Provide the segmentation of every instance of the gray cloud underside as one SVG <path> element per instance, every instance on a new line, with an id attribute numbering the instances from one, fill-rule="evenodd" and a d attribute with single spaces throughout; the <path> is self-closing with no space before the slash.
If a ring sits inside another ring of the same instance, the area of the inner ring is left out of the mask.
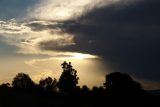
<path id="1" fill-rule="evenodd" d="M 76 20 L 72 20 L 63 22 L 60 22 L 64 24 L 60 24 L 59 28 L 63 29 L 63 31 L 75 35 L 75 41 L 76 45 L 72 45 L 63 47 L 54 47 L 51 41 L 44 42 L 39 44 L 42 49 L 49 50 L 71 51 L 76 52 L 80 52 L 94 54 L 98 55 L 104 58 L 108 62 L 109 62 L 114 69 L 120 71 L 127 72 L 137 77 L 144 79 L 159 81 L 160 83 L 160 69 L 159 65 L 160 57 L 160 52 L 159 48 L 160 44 L 160 13 L 159 15 L 160 7 L 160 1 L 156 0 L 145 0 L 127 5 L 119 3 L 104 7 L 100 8 L 95 8 L 90 12 L 82 16 Z M 56 27 L 51 25 L 47 25 L 47 29 L 53 29 Z M 41 28 L 35 30 L 40 30 L 45 26 L 37 25 Z M 35 25 L 30 25 L 31 29 L 35 27 Z"/>

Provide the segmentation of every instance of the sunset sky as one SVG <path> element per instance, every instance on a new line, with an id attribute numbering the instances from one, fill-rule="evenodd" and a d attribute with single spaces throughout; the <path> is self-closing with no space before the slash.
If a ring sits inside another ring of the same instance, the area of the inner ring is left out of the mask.
<path id="1" fill-rule="evenodd" d="M 145 89 L 160 89 L 160 12 L 160 0 L 0 0 L 0 83 L 7 82 L 11 82 L 13 78 L 17 73 L 22 72 L 29 74 L 32 79 L 37 82 L 42 78 L 49 76 L 58 79 L 62 71 L 60 64 L 64 61 L 71 61 L 74 68 L 78 71 L 78 75 L 80 78 L 79 85 L 87 85 L 90 87 L 95 86 L 102 86 L 105 79 L 105 75 L 114 72 L 122 72 L 127 73 L 139 82 L 140 82 Z"/>

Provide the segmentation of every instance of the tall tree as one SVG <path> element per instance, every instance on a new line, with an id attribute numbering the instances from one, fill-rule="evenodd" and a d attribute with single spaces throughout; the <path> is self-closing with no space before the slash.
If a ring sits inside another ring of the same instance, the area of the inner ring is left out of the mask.
<path id="1" fill-rule="evenodd" d="M 59 79 L 58 84 L 57 83 L 60 92 L 65 93 L 72 93 L 76 91 L 74 90 L 76 90 L 79 78 L 78 76 L 77 78 L 77 71 L 76 70 L 72 68 L 71 62 L 67 63 L 66 61 L 60 65 L 62 65 L 62 67 L 63 71 Z"/>

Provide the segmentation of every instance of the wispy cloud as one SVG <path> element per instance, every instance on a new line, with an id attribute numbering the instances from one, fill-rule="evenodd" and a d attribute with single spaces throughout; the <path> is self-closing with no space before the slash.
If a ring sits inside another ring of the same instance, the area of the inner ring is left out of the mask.
<path id="1" fill-rule="evenodd" d="M 74 38 L 74 35 L 64 32 L 60 27 L 63 24 L 61 23 L 54 22 L 48 21 L 37 21 L 21 22 L 21 23 L 16 21 L 15 19 L 12 19 L 8 21 L 0 21 L 0 36 L 2 36 L 4 41 L 8 44 L 11 45 L 18 47 L 19 49 L 16 53 L 26 54 L 37 55 L 45 55 L 53 57 L 56 59 L 67 59 L 67 58 L 71 59 L 75 59 L 94 58 L 98 58 L 98 57 L 93 55 L 80 53 L 75 52 L 71 52 L 66 50 L 65 51 L 58 48 L 64 48 L 68 46 L 76 45 Z"/>
<path id="2" fill-rule="evenodd" d="M 64 47 L 68 45 L 74 45 L 74 36 L 63 32 L 60 30 L 56 30 L 59 28 L 52 29 L 48 29 L 44 28 L 43 30 L 39 31 L 34 30 L 30 25 L 36 23 L 34 22 L 36 21 L 31 22 L 19 23 L 15 21 L 17 20 L 12 19 L 8 21 L 0 21 L 0 35 L 4 37 L 4 41 L 11 45 L 14 45 L 18 47 L 22 50 L 33 51 L 34 53 L 34 50 L 40 51 L 40 49 L 39 44 L 41 43 L 42 44 L 47 41 L 52 41 L 52 46 L 55 47 Z M 45 24 L 45 26 L 50 25 L 49 22 L 45 22 L 39 21 L 39 22 L 35 22 L 37 23 L 43 25 Z M 54 25 L 54 23 L 51 24 Z"/>
<path id="3" fill-rule="evenodd" d="M 27 26 L 24 26 L 24 24 L 18 23 L 17 23 L 15 19 L 11 19 L 7 21 L 2 21 L 1 19 L 0 24 L 0 33 L 3 34 L 22 34 L 28 31 L 29 31 Z"/>

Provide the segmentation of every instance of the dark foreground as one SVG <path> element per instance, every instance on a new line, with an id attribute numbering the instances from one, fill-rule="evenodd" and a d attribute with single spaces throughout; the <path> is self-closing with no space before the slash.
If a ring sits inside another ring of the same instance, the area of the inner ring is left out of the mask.
<path id="1" fill-rule="evenodd" d="M 57 93 L 37 92 L 32 92 L 14 91 L 11 89 L 7 90 L 1 90 L 0 95 L 0 107 L 112 107 L 116 106 L 121 107 L 125 106 L 130 107 L 140 107 L 138 106 L 147 107 L 160 107 L 160 96 L 157 96 L 146 93 L 141 94 L 137 95 L 117 94 L 108 94 L 104 92 L 105 93 L 98 93 L 90 92 L 86 94 L 85 92 L 77 94 L 67 95 Z"/>
<path id="2" fill-rule="evenodd" d="M 26 74 L 22 73 L 18 73 L 14 78 L 11 86 L 9 83 L 5 83 L 1 85 L 0 86 L 0 107 L 116 107 L 114 106 L 122 107 L 126 106 L 127 107 L 160 107 L 160 94 L 156 94 L 154 93 L 159 91 L 151 91 L 149 92 L 144 90 L 139 83 L 135 81 L 127 74 L 122 73 L 118 72 L 111 73 L 105 76 L 106 79 L 102 87 L 96 87 L 96 85 L 93 89 L 89 89 L 85 84 L 83 87 L 79 87 L 78 84 L 79 77 L 77 76 L 77 72 L 74 68 L 73 70 L 71 63 L 63 62 L 62 67 L 63 71 L 58 81 L 49 77 L 40 80 L 38 84 L 34 83 L 30 77 Z"/>

